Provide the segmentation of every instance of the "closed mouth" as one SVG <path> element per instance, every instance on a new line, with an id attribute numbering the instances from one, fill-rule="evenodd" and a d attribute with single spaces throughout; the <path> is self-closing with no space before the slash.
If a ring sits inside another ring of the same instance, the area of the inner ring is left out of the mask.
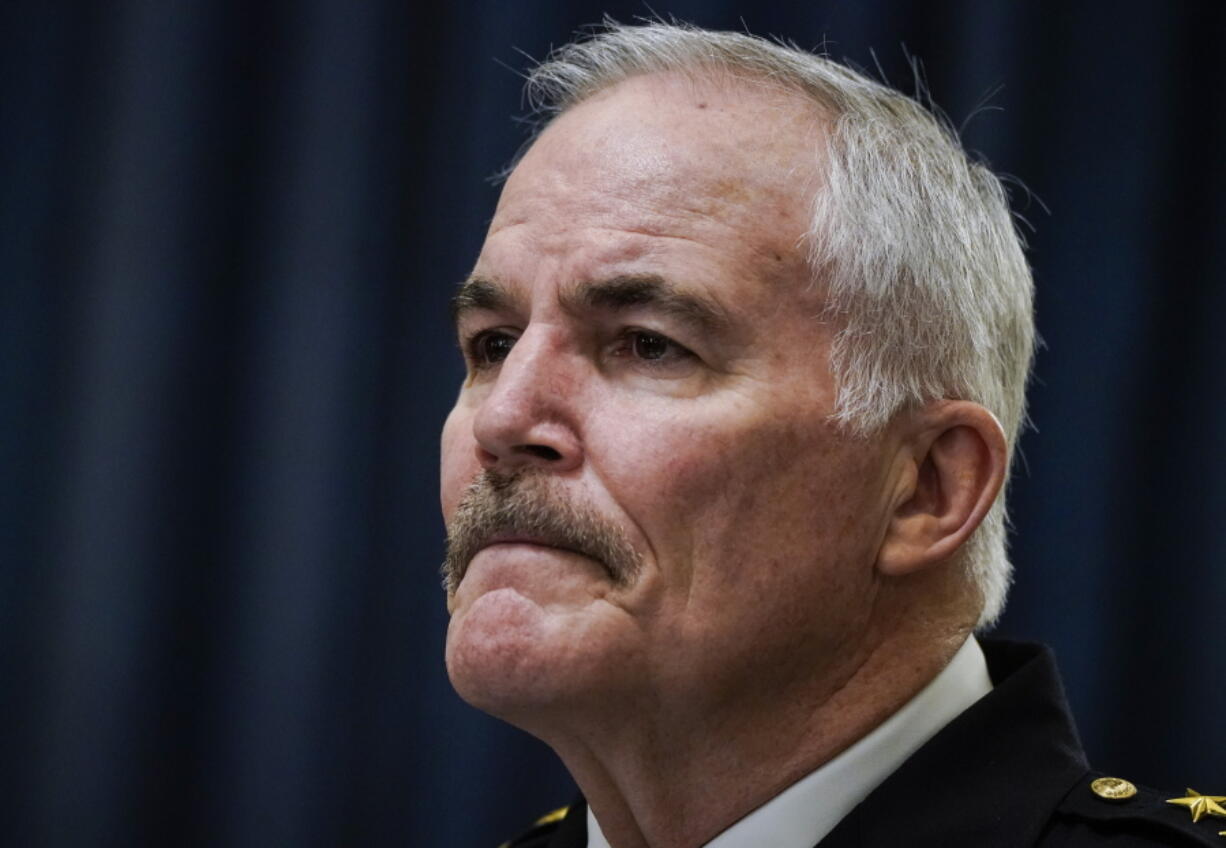
<path id="1" fill-rule="evenodd" d="M 474 552 L 473 557 L 481 551 L 497 545 L 526 545 L 560 551 L 577 555 L 594 561 L 612 579 L 614 576 L 607 563 L 590 553 L 580 550 L 563 541 L 549 537 L 513 532 L 498 532 L 489 536 Z M 464 572 L 467 572 L 468 565 L 466 562 Z"/>
<path id="2" fill-rule="evenodd" d="M 575 552 L 571 548 L 543 538 L 516 534 L 494 534 L 480 547 L 484 548 L 501 544 L 522 544 L 559 549 Z"/>

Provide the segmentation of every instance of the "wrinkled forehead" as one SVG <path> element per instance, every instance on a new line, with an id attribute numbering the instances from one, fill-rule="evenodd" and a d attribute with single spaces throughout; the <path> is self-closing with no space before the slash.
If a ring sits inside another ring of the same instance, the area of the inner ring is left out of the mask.
<path id="1" fill-rule="evenodd" d="M 748 80 L 704 78 L 672 73 L 640 75 L 616 84 L 567 109 L 550 124 L 528 150 L 507 181 L 496 215 L 521 214 L 544 202 L 556 213 L 558 203 L 573 203 L 589 210 L 593 204 L 615 210 L 633 206 L 648 216 L 715 219 L 738 225 L 753 223 L 776 230 L 782 245 L 792 248 L 807 228 L 814 196 L 821 186 L 826 121 L 819 107 L 810 100 L 766 83 Z"/>

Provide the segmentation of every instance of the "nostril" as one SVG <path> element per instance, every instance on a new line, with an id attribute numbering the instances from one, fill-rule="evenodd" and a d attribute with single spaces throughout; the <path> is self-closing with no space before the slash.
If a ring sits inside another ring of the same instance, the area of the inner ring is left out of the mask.
<path id="1" fill-rule="evenodd" d="M 555 449 L 545 445 L 523 445 L 518 449 L 541 459 L 549 461 L 556 461 L 562 458 L 561 453 Z"/>

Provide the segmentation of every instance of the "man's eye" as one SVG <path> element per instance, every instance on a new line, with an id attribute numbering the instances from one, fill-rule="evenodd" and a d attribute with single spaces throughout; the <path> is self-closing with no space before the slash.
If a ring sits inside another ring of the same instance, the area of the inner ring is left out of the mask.
<path id="1" fill-rule="evenodd" d="M 623 337 L 626 352 L 641 361 L 656 364 L 666 364 L 692 358 L 693 354 L 683 346 L 660 334 L 642 330 L 632 330 L 625 333 Z"/>
<path id="2" fill-rule="evenodd" d="M 495 331 L 485 331 L 478 334 L 471 339 L 469 345 L 470 357 L 477 367 L 484 367 L 502 362 L 508 356 L 516 341 L 515 337 L 503 332 Z"/>
<path id="3" fill-rule="evenodd" d="M 641 359 L 648 360 L 660 360 L 669 354 L 671 347 L 671 342 L 662 336 L 640 332 L 636 332 L 630 336 L 630 344 L 635 355 Z"/>

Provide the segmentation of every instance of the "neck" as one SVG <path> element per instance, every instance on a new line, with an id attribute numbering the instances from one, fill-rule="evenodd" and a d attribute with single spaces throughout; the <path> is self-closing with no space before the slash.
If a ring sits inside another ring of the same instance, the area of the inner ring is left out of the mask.
<path id="1" fill-rule="evenodd" d="M 656 697 L 647 705 L 617 710 L 622 719 L 583 723 L 583 733 L 567 733 L 548 738 L 578 783 L 611 845 L 617 848 L 692 848 L 705 842 L 850 746 L 894 713 L 939 673 L 968 635 L 968 628 L 950 628 L 937 634 L 928 626 L 923 634 L 893 628 L 889 638 L 869 638 L 820 680 L 804 680 L 784 691 L 774 689 L 749 705 L 738 703 L 728 710 L 713 709 L 708 701 L 693 709 L 665 705 Z"/>

